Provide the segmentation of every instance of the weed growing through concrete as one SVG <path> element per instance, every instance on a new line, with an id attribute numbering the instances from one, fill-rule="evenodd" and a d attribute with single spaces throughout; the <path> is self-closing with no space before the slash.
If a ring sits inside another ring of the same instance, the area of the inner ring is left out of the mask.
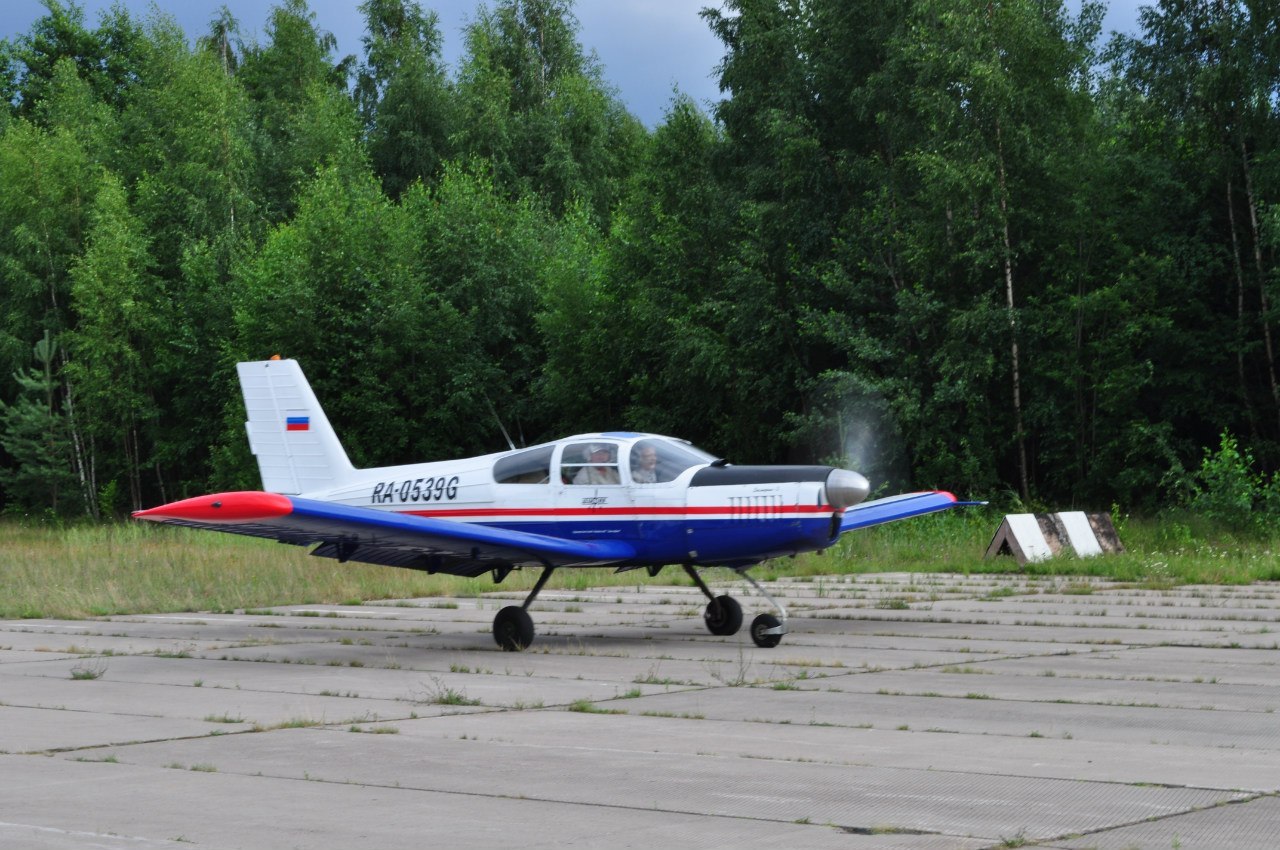
<path id="1" fill-rule="evenodd" d="M 449 686 L 439 677 L 432 676 L 430 685 L 425 685 L 421 691 L 414 693 L 413 698 L 415 702 L 438 705 L 457 706 L 477 706 L 481 704 L 481 700 L 477 698 L 469 698 L 466 694 L 464 689 L 455 689 Z"/>
<path id="2" fill-rule="evenodd" d="M 101 678 L 105 673 L 108 668 L 107 662 L 101 659 L 97 659 L 92 661 L 81 662 L 73 666 L 70 671 L 70 677 L 74 680 L 95 680 Z"/>
<path id="3" fill-rule="evenodd" d="M 628 713 L 624 710 L 618 709 L 606 709 L 595 705 L 590 699 L 582 698 L 571 702 L 567 707 L 567 711 L 583 713 L 619 715 Z"/>

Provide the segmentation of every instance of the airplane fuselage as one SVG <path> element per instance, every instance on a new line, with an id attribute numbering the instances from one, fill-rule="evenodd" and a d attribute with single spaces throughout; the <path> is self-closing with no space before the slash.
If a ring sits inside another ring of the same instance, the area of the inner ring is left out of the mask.
<path id="1" fill-rule="evenodd" d="M 856 474 L 823 466 L 727 466 L 683 441 L 654 434 L 611 432 L 576 436 L 530 448 L 459 460 L 360 470 L 337 487 L 299 494 L 308 499 L 413 516 L 476 524 L 567 539 L 628 542 L 636 554 L 628 565 L 756 563 L 762 559 L 827 548 L 839 535 L 839 512 L 865 495 L 865 483 L 846 479 Z M 591 449 L 601 450 L 592 463 Z M 838 481 L 828 488 L 834 472 Z"/>

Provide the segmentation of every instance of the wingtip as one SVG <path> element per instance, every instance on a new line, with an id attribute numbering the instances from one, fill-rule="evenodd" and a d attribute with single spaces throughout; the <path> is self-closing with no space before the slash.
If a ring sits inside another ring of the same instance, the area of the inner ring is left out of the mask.
<path id="1" fill-rule="evenodd" d="M 208 523 L 227 522 L 241 522 L 271 518 L 287 515 L 293 511 L 293 504 L 289 498 L 280 494 L 251 491 L 240 491 L 195 497 L 132 513 L 135 519 L 154 521 L 182 521 Z"/>

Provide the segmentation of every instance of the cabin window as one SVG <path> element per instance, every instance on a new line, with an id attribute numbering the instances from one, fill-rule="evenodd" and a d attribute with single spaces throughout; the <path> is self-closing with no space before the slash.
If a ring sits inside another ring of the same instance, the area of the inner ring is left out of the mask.
<path id="1" fill-rule="evenodd" d="M 589 441 L 580 443 L 569 444 L 564 449 L 561 462 L 561 479 L 564 484 L 593 485 L 614 485 L 622 483 L 619 472 L 617 444 L 603 441 Z"/>
<path id="2" fill-rule="evenodd" d="M 502 484 L 544 484 L 550 481 L 551 462 L 554 446 L 543 446 L 503 457 L 495 462 L 493 471 L 495 482 Z"/>

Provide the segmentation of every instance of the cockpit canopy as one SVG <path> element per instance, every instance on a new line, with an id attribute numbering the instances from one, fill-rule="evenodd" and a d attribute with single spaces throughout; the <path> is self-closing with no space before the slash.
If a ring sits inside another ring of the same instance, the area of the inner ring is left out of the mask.
<path id="1" fill-rule="evenodd" d="M 504 456 L 495 462 L 493 470 L 495 482 L 501 484 L 547 484 L 553 481 L 565 485 L 658 484 L 672 481 L 690 467 L 706 465 L 716 460 L 714 456 L 686 442 L 656 435 L 633 435 L 626 437 L 602 435 L 575 438 L 559 443 L 539 446 Z"/>

